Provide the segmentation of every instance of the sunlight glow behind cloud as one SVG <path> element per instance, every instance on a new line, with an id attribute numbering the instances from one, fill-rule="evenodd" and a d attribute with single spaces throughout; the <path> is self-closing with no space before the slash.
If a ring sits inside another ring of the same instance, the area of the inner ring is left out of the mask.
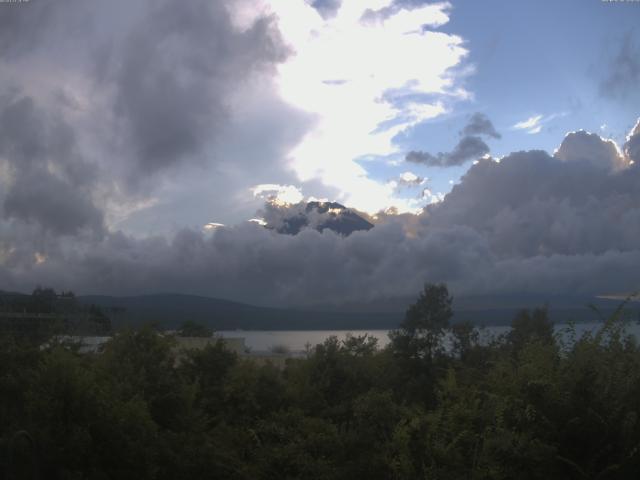
<path id="1" fill-rule="evenodd" d="M 389 185 L 370 178 L 367 171 L 356 160 L 361 156 L 391 155 L 398 152 L 392 141 L 395 135 L 423 121 L 447 112 L 446 99 L 468 98 L 469 94 L 458 85 L 450 69 L 459 65 L 466 52 L 459 37 L 429 30 L 447 23 L 450 5 L 446 3 L 428 4 L 412 9 L 387 9 L 385 14 L 363 19 L 365 12 L 391 7 L 392 1 L 344 2 L 334 18 L 324 20 L 312 7 L 301 1 L 270 0 L 269 5 L 278 18 L 278 26 L 294 53 L 279 69 L 278 83 L 281 96 L 288 102 L 305 111 L 315 114 L 316 125 L 290 153 L 291 166 L 302 181 L 317 179 L 341 192 L 340 200 L 358 209 L 373 212 L 394 205 L 402 212 L 411 208 L 408 201 L 394 196 L 394 189 Z"/>
<path id="2" fill-rule="evenodd" d="M 301 202 L 304 198 L 301 192 L 297 187 L 290 185 L 266 184 L 261 184 L 253 188 L 253 193 L 254 197 L 260 197 L 278 204 L 293 204 Z"/>

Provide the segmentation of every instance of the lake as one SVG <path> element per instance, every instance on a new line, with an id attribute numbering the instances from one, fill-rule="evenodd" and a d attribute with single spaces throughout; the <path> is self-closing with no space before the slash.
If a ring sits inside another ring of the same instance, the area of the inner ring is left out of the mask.
<path id="1" fill-rule="evenodd" d="M 306 343 L 314 346 L 323 342 L 330 336 L 335 336 L 342 340 L 350 333 L 355 336 L 359 336 L 367 334 L 378 339 L 378 347 L 384 347 L 389 343 L 388 330 L 316 330 L 302 331 L 298 330 L 276 331 L 250 331 L 234 330 L 232 331 L 218 331 L 217 334 L 228 338 L 244 337 L 246 346 L 253 352 L 264 352 L 269 351 L 274 347 L 285 347 L 292 352 L 304 352 Z M 488 342 L 491 338 L 510 331 L 510 326 L 488 326 L 480 329 L 481 341 Z M 578 337 L 587 332 L 592 332 L 601 327 L 603 323 L 591 322 L 575 324 L 575 330 Z M 627 324 L 627 331 L 640 339 L 640 324 L 635 322 Z M 567 329 L 567 324 L 555 324 L 555 331 L 561 334 Z"/>

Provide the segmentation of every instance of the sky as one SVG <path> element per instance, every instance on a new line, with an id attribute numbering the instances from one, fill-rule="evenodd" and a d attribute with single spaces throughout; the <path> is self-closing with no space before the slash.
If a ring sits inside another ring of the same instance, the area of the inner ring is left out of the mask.
<path id="1" fill-rule="evenodd" d="M 0 289 L 28 291 L 38 283 L 85 293 L 128 295 L 168 291 L 206 295 L 266 305 L 337 303 L 410 295 L 426 281 L 446 281 L 456 294 L 562 293 L 596 294 L 630 292 L 640 288 L 637 272 L 640 262 L 640 151 L 640 3 L 593 0 L 536 1 L 462 0 L 450 3 L 415 0 L 111 0 L 33 0 L 0 6 Z M 333 200 L 357 211 L 375 224 L 374 229 L 345 236 L 309 228 L 292 237 L 263 227 L 269 216 L 293 214 L 311 200 Z"/>

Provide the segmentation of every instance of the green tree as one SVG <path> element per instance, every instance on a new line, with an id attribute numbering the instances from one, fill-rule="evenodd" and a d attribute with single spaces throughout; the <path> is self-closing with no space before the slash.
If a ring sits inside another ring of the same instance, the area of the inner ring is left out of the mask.
<path id="1" fill-rule="evenodd" d="M 456 324 L 451 327 L 451 331 L 453 338 L 453 353 L 464 362 L 469 361 L 473 356 L 474 350 L 476 350 L 479 345 L 479 331 L 471 322 L 462 322 Z"/>
<path id="2" fill-rule="evenodd" d="M 368 334 L 365 334 L 361 336 L 355 336 L 351 333 L 347 333 L 346 337 L 342 342 L 343 350 L 355 356 L 370 356 L 377 352 L 378 345 L 378 339 Z"/>
<path id="3" fill-rule="evenodd" d="M 550 344 L 554 342 L 553 331 L 553 324 L 549 318 L 547 307 L 542 308 L 536 308 L 531 312 L 525 309 L 519 312 L 512 321 L 512 328 L 507 337 L 512 346 L 517 350 L 522 348 L 527 342 L 536 341 L 546 344 Z"/>
<path id="4" fill-rule="evenodd" d="M 38 286 L 32 293 L 29 311 L 33 313 L 54 313 L 57 299 L 56 292 L 51 288 L 43 288 Z"/>
<path id="5" fill-rule="evenodd" d="M 453 298 L 449 294 L 446 284 L 431 284 L 427 283 L 415 303 L 409 307 L 399 329 L 391 332 L 390 337 L 394 351 L 402 356 L 415 359 L 420 358 L 431 359 L 441 346 L 441 341 L 445 331 L 449 326 L 449 322 L 453 314 L 452 307 Z"/>
<path id="6" fill-rule="evenodd" d="M 125 330 L 121 332 L 105 345 L 104 353 L 98 359 L 101 368 L 112 380 L 117 393 L 125 398 L 141 395 L 148 406 L 153 421 L 163 428 L 181 430 L 189 419 L 191 403 L 194 395 L 189 386 L 185 384 L 176 368 L 175 342 L 173 338 L 160 335 L 148 327 L 138 331 Z"/>
<path id="7" fill-rule="evenodd" d="M 213 330 L 210 328 L 197 322 L 190 320 L 185 320 L 181 325 L 178 331 L 178 335 L 182 337 L 211 337 L 213 334 Z"/>
<path id="8" fill-rule="evenodd" d="M 210 344 L 200 350 L 187 350 L 185 359 L 181 362 L 180 369 L 187 381 L 197 386 L 197 400 L 200 406 L 212 420 L 223 411 L 224 401 L 224 387 L 228 381 L 230 372 L 238 362 L 238 357 L 236 353 L 226 349 L 223 339 L 218 339 L 214 344 Z"/>

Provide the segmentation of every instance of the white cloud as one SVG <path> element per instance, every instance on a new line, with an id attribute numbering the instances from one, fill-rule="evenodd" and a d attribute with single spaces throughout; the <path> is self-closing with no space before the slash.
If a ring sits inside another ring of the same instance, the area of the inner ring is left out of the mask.
<path id="1" fill-rule="evenodd" d="M 210 232 L 215 230 L 219 228 L 225 227 L 225 225 L 221 223 L 211 222 L 209 222 L 203 226 L 203 230 L 206 232 Z"/>
<path id="2" fill-rule="evenodd" d="M 393 189 L 369 177 L 367 171 L 354 160 L 364 155 L 388 155 L 398 152 L 391 139 L 397 134 L 425 120 L 446 112 L 445 98 L 467 98 L 469 94 L 458 84 L 450 69 L 459 65 L 467 52 L 460 37 L 439 32 L 423 31 L 422 26 L 438 27 L 448 22 L 450 5 L 445 3 L 423 5 L 411 10 L 398 9 L 376 22 L 363 22 L 362 15 L 366 10 L 388 7 L 391 1 L 344 2 L 334 18 L 323 20 L 312 7 L 301 1 L 270 0 L 269 5 L 279 18 L 278 25 L 286 41 L 295 53 L 279 67 L 278 85 L 283 98 L 296 107 L 316 115 L 316 125 L 290 153 L 291 165 L 301 180 L 319 179 L 326 185 L 337 188 L 341 193 L 339 200 L 361 210 L 374 212 L 392 205 L 402 210 L 407 207 L 406 202 L 394 197 Z M 419 97 L 426 94 L 437 94 L 442 100 L 419 101 Z"/>
<path id="3" fill-rule="evenodd" d="M 554 156 L 560 160 L 565 161 L 586 161 L 598 167 L 615 170 L 626 168 L 630 165 L 629 159 L 625 157 L 623 153 L 618 146 L 613 140 L 601 138 L 598 134 L 593 133 L 589 133 L 583 130 L 567 133 L 560 147 L 554 152 Z"/>
<path id="4" fill-rule="evenodd" d="M 525 120 L 517 123 L 512 126 L 512 129 L 519 130 L 525 130 L 529 134 L 537 134 L 541 132 L 543 125 L 552 121 L 557 118 L 565 117 L 569 112 L 559 112 L 546 115 L 536 115 L 532 116 Z"/>
<path id="5" fill-rule="evenodd" d="M 424 190 L 422 203 L 431 202 L 422 215 L 399 215 L 393 208 L 375 218 L 375 227 L 368 231 L 358 231 L 346 237 L 327 229 L 321 233 L 309 227 L 292 236 L 259 227 L 267 217 L 216 229 L 213 235 L 199 229 L 183 229 L 172 236 L 136 238 L 121 232 L 109 231 L 99 237 L 84 234 L 56 236 L 43 232 L 32 222 L 0 220 L 0 274 L 9 290 L 26 290 L 39 283 L 82 293 L 133 294 L 166 291 L 207 295 L 275 306 L 370 300 L 375 298 L 414 295 L 425 281 L 447 282 L 456 295 L 492 293 L 521 293 L 586 294 L 638 289 L 640 218 L 640 168 L 632 166 L 620 169 L 602 168 L 613 163 L 620 150 L 592 133 L 569 133 L 555 157 L 539 150 L 509 154 L 501 162 L 481 161 L 470 169 L 447 196 Z M 296 192 L 289 185 L 265 184 L 253 188 L 260 195 Z M 627 155 L 636 157 L 640 131 L 635 129 L 624 148 Z M 278 207 L 278 211 L 297 212 L 305 205 Z"/>
<path id="6" fill-rule="evenodd" d="M 300 202 L 305 198 L 299 188 L 291 185 L 265 184 L 262 184 L 254 187 L 252 190 L 254 197 L 260 197 L 276 203 L 285 204 L 294 204 Z"/>
<path id="7" fill-rule="evenodd" d="M 527 133 L 534 134 L 539 133 L 541 129 L 541 125 L 540 123 L 543 117 L 542 115 L 536 115 L 531 117 L 526 120 L 517 123 L 511 128 L 518 130 L 527 130 Z"/>
<path id="8" fill-rule="evenodd" d="M 421 177 L 410 171 L 406 171 L 399 175 L 399 183 L 403 185 L 410 186 L 416 186 L 424 183 L 428 180 L 422 177 Z"/>

